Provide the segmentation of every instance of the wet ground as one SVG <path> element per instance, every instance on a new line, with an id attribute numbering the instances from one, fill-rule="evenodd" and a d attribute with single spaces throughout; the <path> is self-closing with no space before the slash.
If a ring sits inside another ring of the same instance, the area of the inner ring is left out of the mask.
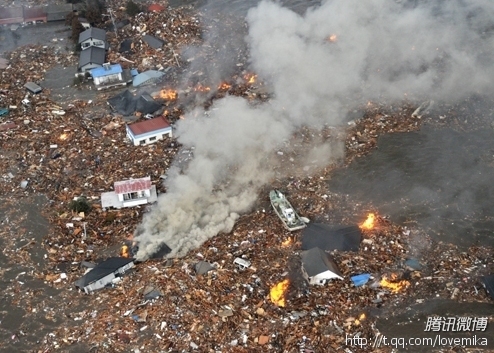
<path id="1" fill-rule="evenodd" d="M 494 221 L 492 210 L 494 206 L 494 129 L 482 129 L 470 132 L 461 132 L 448 128 L 423 127 L 421 131 L 386 135 L 379 138 L 377 148 L 368 157 L 355 160 L 349 167 L 336 172 L 329 184 L 330 189 L 335 192 L 348 194 L 359 201 L 372 204 L 382 215 L 389 215 L 394 222 L 406 225 L 416 225 L 423 229 L 437 241 L 449 242 L 465 247 L 476 245 L 494 246 L 494 238 L 492 232 Z"/>
<path id="2" fill-rule="evenodd" d="M 0 260 L 0 318 L 0 352 L 31 352 L 42 343 L 42 340 L 51 338 L 50 333 L 62 326 L 81 325 L 83 321 L 74 318 L 86 309 L 89 299 L 76 292 L 69 292 L 53 288 L 44 281 L 44 275 L 46 250 L 41 244 L 50 231 L 50 225 L 40 211 L 49 207 L 49 201 L 42 195 L 35 195 L 28 199 L 23 199 L 15 201 L 0 199 L 0 217 L 1 223 L 0 234 L 2 253 Z M 82 342 L 71 346 L 70 353 L 89 352 L 89 348 Z M 93 303 L 90 308 L 94 310 L 97 306 Z"/>
<path id="3" fill-rule="evenodd" d="M 0 26 L 0 56 L 6 52 L 11 51 L 21 46 L 33 44 L 49 45 L 55 48 L 61 52 L 71 51 L 73 48 L 73 43 L 67 38 L 70 34 L 70 28 L 66 26 L 62 20 L 58 22 L 41 23 L 34 25 L 32 24 L 18 27 L 15 31 L 11 30 L 11 25 L 4 26 Z"/>
<path id="4" fill-rule="evenodd" d="M 433 351 L 432 347 L 421 344 L 414 346 L 408 344 L 408 338 L 430 338 L 435 339 L 436 335 L 440 335 L 443 339 L 452 338 L 472 338 L 475 336 L 478 344 L 482 338 L 486 338 L 487 345 L 473 345 L 469 348 L 489 349 L 490 350 L 494 349 L 494 325 L 488 325 L 485 331 L 476 330 L 472 327 L 473 330 L 457 332 L 449 330 L 434 331 L 427 327 L 428 318 L 436 316 L 446 318 L 455 318 L 455 322 L 460 317 L 474 318 L 494 316 L 494 306 L 490 303 L 461 303 L 461 305 L 452 300 L 439 299 L 409 307 L 399 315 L 391 316 L 387 313 L 376 313 L 378 317 L 377 326 L 382 334 L 390 340 L 394 338 L 400 352 L 420 352 Z M 437 344 L 436 349 L 441 347 Z"/>

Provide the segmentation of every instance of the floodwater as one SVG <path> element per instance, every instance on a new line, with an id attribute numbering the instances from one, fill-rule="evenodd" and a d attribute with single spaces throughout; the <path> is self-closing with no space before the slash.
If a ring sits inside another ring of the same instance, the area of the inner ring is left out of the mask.
<path id="1" fill-rule="evenodd" d="M 70 28 L 66 26 L 62 20 L 61 22 L 56 22 L 33 24 L 18 27 L 15 31 L 12 31 L 10 25 L 6 26 L 0 26 L 0 55 L 6 52 L 11 51 L 21 46 L 35 44 L 48 45 L 55 48 L 58 52 L 66 52 L 72 50 L 73 46 L 72 42 L 68 38 L 70 32 Z"/>
<path id="2" fill-rule="evenodd" d="M 348 194 L 355 200 L 373 205 L 380 214 L 389 216 L 392 221 L 405 225 L 415 225 L 421 228 L 435 240 L 457 244 L 462 247 L 477 245 L 493 246 L 494 210 L 494 131 L 491 127 L 469 132 L 460 132 L 447 128 L 426 127 L 417 132 L 389 134 L 379 138 L 377 148 L 364 158 L 358 158 L 347 168 L 335 171 L 328 187 L 334 192 Z"/>
<path id="3" fill-rule="evenodd" d="M 427 346 L 423 338 L 430 338 L 434 341 L 439 334 L 443 339 L 452 338 L 473 338 L 475 335 L 478 340 L 477 345 L 473 344 L 468 348 L 487 349 L 492 350 L 494 347 L 494 325 L 488 325 L 484 332 L 477 330 L 473 327 L 469 328 L 474 331 L 456 332 L 452 330 L 439 332 L 427 329 L 428 318 L 434 316 L 457 319 L 461 317 L 474 318 L 494 316 L 494 306 L 490 303 L 471 303 L 465 302 L 460 304 L 452 300 L 444 299 L 438 299 L 412 306 L 402 313 L 391 317 L 387 315 L 383 316 L 378 314 L 377 326 L 381 334 L 387 338 L 389 343 L 393 338 L 399 352 L 415 352 L 419 353 L 432 351 L 431 343 Z M 422 340 L 412 341 L 418 344 L 416 346 L 408 344 L 409 338 Z M 480 338 L 486 338 L 487 345 L 482 345 Z M 443 348 L 445 348 L 452 345 L 445 344 Z M 438 344 L 435 349 L 441 348 Z"/>

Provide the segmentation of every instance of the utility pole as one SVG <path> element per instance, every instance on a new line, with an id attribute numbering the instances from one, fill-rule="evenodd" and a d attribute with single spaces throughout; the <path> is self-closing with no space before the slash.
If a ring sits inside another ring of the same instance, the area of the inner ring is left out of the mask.
<path id="1" fill-rule="evenodd" d="M 110 7 L 108 10 L 110 14 L 114 29 L 116 38 L 118 39 L 117 31 L 117 27 L 116 27 L 113 14 L 113 11 Z"/>

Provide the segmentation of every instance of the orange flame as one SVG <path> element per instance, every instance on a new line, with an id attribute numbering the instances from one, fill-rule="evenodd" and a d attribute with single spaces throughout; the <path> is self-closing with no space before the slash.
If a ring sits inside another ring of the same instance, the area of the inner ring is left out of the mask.
<path id="1" fill-rule="evenodd" d="M 375 215 L 374 213 L 370 213 L 367 218 L 363 223 L 359 225 L 360 228 L 366 230 L 372 230 L 375 226 Z"/>
<path id="2" fill-rule="evenodd" d="M 229 90 L 231 87 L 231 85 L 225 82 L 221 83 L 218 87 L 218 90 L 223 91 Z"/>
<path id="3" fill-rule="evenodd" d="M 282 242 L 282 246 L 285 247 L 287 247 L 293 244 L 293 239 L 290 237 L 289 237 L 284 241 Z"/>
<path id="4" fill-rule="evenodd" d="M 67 140 L 69 136 L 70 135 L 66 133 L 62 133 L 59 137 L 60 140 L 63 141 Z"/>
<path id="5" fill-rule="evenodd" d="M 130 256 L 129 247 L 127 245 L 123 245 L 120 250 L 120 256 L 125 258 L 129 258 Z"/>
<path id="6" fill-rule="evenodd" d="M 281 307 L 285 307 L 286 303 L 286 301 L 285 297 L 290 283 L 288 279 L 283 280 L 283 281 L 278 283 L 270 289 L 270 300 L 276 305 Z"/>
<path id="7" fill-rule="evenodd" d="M 244 78 L 248 85 L 249 84 L 254 84 L 256 82 L 257 76 L 258 75 L 251 73 L 249 73 L 244 75 Z"/>
<path id="8" fill-rule="evenodd" d="M 156 97 L 167 100 L 173 100 L 177 99 L 178 95 L 178 93 L 176 90 L 170 89 L 164 89 L 160 91 L 156 94 L 155 98 Z"/>
<path id="9" fill-rule="evenodd" d="M 332 34 L 326 38 L 327 41 L 331 43 L 333 43 L 337 42 L 337 36 L 336 34 Z"/>
<path id="10" fill-rule="evenodd" d="M 199 92 L 208 92 L 212 89 L 210 87 L 202 85 L 203 84 L 197 84 L 193 89 L 194 91 Z"/>
<path id="11" fill-rule="evenodd" d="M 405 280 L 398 281 L 397 278 L 396 274 L 391 274 L 389 280 L 387 276 L 383 276 L 383 277 L 380 282 L 381 287 L 388 289 L 393 293 L 397 293 L 407 288 L 410 284 L 410 282 Z"/>

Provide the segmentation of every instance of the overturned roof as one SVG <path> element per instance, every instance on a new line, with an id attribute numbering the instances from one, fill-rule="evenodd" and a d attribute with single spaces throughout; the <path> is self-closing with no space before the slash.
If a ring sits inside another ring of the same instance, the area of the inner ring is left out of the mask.
<path id="1" fill-rule="evenodd" d="M 116 111 L 120 114 L 125 115 L 130 115 L 135 112 L 136 102 L 135 98 L 129 90 L 126 90 L 107 100 L 108 104 Z"/>
<path id="2" fill-rule="evenodd" d="M 142 39 L 146 43 L 151 47 L 155 49 L 158 49 L 163 47 L 164 43 L 164 41 L 153 36 L 147 34 L 145 35 L 144 35 Z"/>
<path id="3" fill-rule="evenodd" d="M 314 248 L 304 251 L 301 254 L 302 264 L 309 277 L 312 277 L 322 273 L 328 271 L 332 272 L 336 277 L 342 278 L 343 275 L 341 273 L 334 262 L 330 254 L 327 253 L 320 248 L 314 247 Z"/>
<path id="4" fill-rule="evenodd" d="M 79 43 L 81 43 L 86 40 L 91 39 L 106 41 L 106 31 L 102 29 L 94 27 L 92 27 L 84 31 L 79 34 Z"/>
<path id="5" fill-rule="evenodd" d="M 148 190 L 151 188 L 151 180 L 149 176 L 143 178 L 135 179 L 131 179 L 123 181 L 118 181 L 114 183 L 114 189 L 116 194 L 124 194 L 141 191 Z"/>
<path id="6" fill-rule="evenodd" d="M 149 70 L 144 72 L 140 73 L 133 78 L 133 86 L 138 87 L 136 86 L 141 86 L 147 84 L 153 83 L 154 82 L 165 75 L 163 72 L 155 70 Z"/>
<path id="7" fill-rule="evenodd" d="M 129 129 L 135 137 L 144 134 L 168 128 L 171 126 L 168 121 L 164 116 L 160 116 L 155 118 L 127 125 Z"/>
<path id="8" fill-rule="evenodd" d="M 362 235 L 360 228 L 357 226 L 333 226 L 317 223 L 309 223 L 306 228 L 302 232 L 302 249 L 305 250 L 317 247 L 323 250 L 328 251 L 338 250 L 341 251 L 358 251 L 359 249 Z"/>
<path id="9" fill-rule="evenodd" d="M 211 264 L 207 262 L 203 261 L 200 261 L 194 265 L 194 269 L 195 271 L 198 275 L 202 275 L 212 270 L 215 270 L 215 267 Z"/>
<path id="10" fill-rule="evenodd" d="M 155 112 L 161 108 L 161 104 L 155 101 L 153 97 L 148 93 L 143 93 L 137 98 L 136 105 L 136 111 L 140 112 L 143 114 L 150 114 Z"/>
<path id="11" fill-rule="evenodd" d="M 120 268 L 135 260 L 133 258 L 111 257 L 104 261 L 99 264 L 81 278 L 75 282 L 76 287 L 83 288 L 88 285 L 116 271 Z"/>

